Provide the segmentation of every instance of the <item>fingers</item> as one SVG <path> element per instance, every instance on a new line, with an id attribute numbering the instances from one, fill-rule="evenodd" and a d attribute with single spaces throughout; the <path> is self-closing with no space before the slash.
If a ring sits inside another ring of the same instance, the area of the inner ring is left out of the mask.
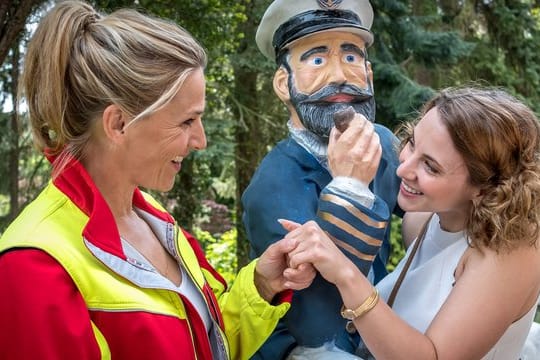
<path id="1" fill-rule="evenodd" d="M 286 289 L 297 290 L 302 290 L 310 286 L 312 282 L 313 281 L 305 282 L 306 283 L 300 282 L 286 281 L 284 282 L 284 286 Z"/>
<path id="2" fill-rule="evenodd" d="M 352 121 L 351 121 L 347 130 L 341 133 L 340 139 L 343 141 L 351 141 L 353 142 L 358 139 L 359 135 L 365 132 L 369 133 L 373 132 L 373 124 L 364 116 L 360 114 L 356 114 Z"/>
<path id="3" fill-rule="evenodd" d="M 297 246 L 292 252 L 300 251 L 298 250 L 303 247 L 303 244 L 307 243 L 313 238 L 317 237 L 324 233 L 318 224 L 315 221 L 311 220 L 302 225 L 299 224 L 292 230 L 286 235 L 286 238 L 294 239 L 295 243 L 302 246 L 299 247 Z"/>
<path id="4" fill-rule="evenodd" d="M 357 115 L 349 127 L 351 131 L 347 131 L 340 136 L 340 140 L 347 144 L 350 150 L 354 155 L 354 157 L 360 157 L 364 155 L 366 151 L 378 144 L 378 136 L 375 131 L 373 124 L 370 122 L 362 115 Z"/>
<path id="5" fill-rule="evenodd" d="M 336 129 L 332 130 L 328 148 L 328 158 L 330 171 L 334 177 L 342 176 L 355 178 L 364 183 L 369 184 L 375 175 L 382 155 L 382 150 L 379 137 L 375 130 L 375 126 L 362 115 L 356 114 L 354 119 L 350 124 L 347 130 L 340 134 Z"/>
<path id="6" fill-rule="evenodd" d="M 291 220 L 281 219 L 276 220 L 281 224 L 284 229 L 290 232 L 300 227 L 302 225 Z"/>
<path id="7" fill-rule="evenodd" d="M 369 138 L 370 139 L 366 139 L 366 147 L 362 148 L 363 144 L 358 144 L 358 148 L 353 149 L 354 156 L 359 160 L 359 162 L 363 163 L 362 167 L 364 171 L 368 171 L 374 175 L 374 173 L 378 167 L 379 162 L 382 155 L 382 148 L 380 144 L 380 139 L 377 133 L 373 132 Z"/>
<path id="8" fill-rule="evenodd" d="M 284 277 L 285 281 L 284 286 L 291 289 L 296 290 L 300 290 L 305 288 L 309 286 L 312 282 L 316 274 L 315 268 L 311 264 L 305 263 L 300 265 L 295 269 L 289 268 L 284 271 Z"/>
<path id="9" fill-rule="evenodd" d="M 267 262 L 271 262 L 279 260 L 284 258 L 288 254 L 296 248 L 297 244 L 297 239 L 293 237 L 286 237 L 272 244 L 261 254 L 260 261 Z"/>
<path id="10" fill-rule="evenodd" d="M 287 235 L 296 241 L 297 245 L 288 255 L 288 261 L 289 267 L 294 269 L 299 268 L 304 264 L 315 264 L 327 251 L 329 247 L 333 246 L 333 243 L 315 221 L 309 221 L 303 225 Z"/>
<path id="11" fill-rule="evenodd" d="M 341 135 L 341 131 L 340 133 L 334 126 L 331 130 L 329 137 L 329 143 L 328 148 L 331 149 L 335 147 L 335 144 L 338 140 Z"/>
<path id="12" fill-rule="evenodd" d="M 260 274 L 274 273 L 271 269 L 276 267 L 272 266 L 262 266 L 274 260 L 274 265 L 278 263 L 281 270 L 272 278 L 279 279 L 279 289 L 287 289 L 300 290 L 309 286 L 318 272 L 328 281 L 334 283 L 340 279 L 340 267 L 350 261 L 315 221 L 309 221 L 302 225 L 288 220 L 279 221 L 286 227 L 294 228 L 281 240 L 271 245 L 259 260 L 258 267 Z M 265 274 L 269 279 L 273 276 Z"/>
<path id="13" fill-rule="evenodd" d="M 289 267 L 292 269 L 297 269 L 305 264 L 312 264 L 316 268 L 317 265 L 321 258 L 317 253 L 311 249 L 306 251 L 298 252 L 290 256 L 289 261 Z"/>

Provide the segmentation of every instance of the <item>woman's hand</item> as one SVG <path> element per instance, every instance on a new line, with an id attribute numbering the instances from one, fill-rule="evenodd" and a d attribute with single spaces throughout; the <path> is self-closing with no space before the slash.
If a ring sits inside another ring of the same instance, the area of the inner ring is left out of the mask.
<path id="1" fill-rule="evenodd" d="M 346 281 L 356 275 L 355 266 L 342 252 L 329 237 L 319 226 L 315 221 L 309 221 L 302 225 L 295 226 L 284 238 L 295 242 L 297 244 L 289 254 L 289 267 L 296 268 L 309 263 L 313 265 L 326 280 L 337 285 Z"/>
<path id="2" fill-rule="evenodd" d="M 289 254 L 297 245 L 296 240 L 286 236 L 285 238 L 269 246 L 259 259 L 255 269 L 255 284 L 259 293 L 266 301 L 271 302 L 275 295 L 286 289 L 299 290 L 306 288 L 312 283 L 316 273 L 314 267 L 309 263 L 299 264 L 292 268 L 289 263 Z M 287 222 L 286 229 L 291 229 L 299 225 L 292 222 Z"/>
<path id="3" fill-rule="evenodd" d="M 375 132 L 374 125 L 362 115 L 356 114 L 346 130 L 342 133 L 335 128 L 331 130 L 328 148 L 328 160 L 330 171 L 333 177 L 341 176 L 354 178 L 367 185 L 371 182 L 375 175 L 382 155 L 382 150 L 378 134 Z"/>

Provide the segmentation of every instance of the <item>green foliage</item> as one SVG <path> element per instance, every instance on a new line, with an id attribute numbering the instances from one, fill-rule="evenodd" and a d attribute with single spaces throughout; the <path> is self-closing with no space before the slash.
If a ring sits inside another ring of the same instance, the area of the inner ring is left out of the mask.
<path id="1" fill-rule="evenodd" d="M 399 262 L 404 256 L 406 251 L 403 245 L 401 231 L 401 227 L 402 219 L 394 215 L 393 214 L 391 222 L 391 234 L 390 238 L 391 246 L 391 251 L 389 259 L 387 266 L 387 270 L 390 272 L 393 271 Z"/>
<path id="2" fill-rule="evenodd" d="M 9 212 L 9 206 L 10 204 L 9 197 L 3 194 L 0 194 L 0 217 L 2 216 L 6 216 Z M 5 229 L 0 229 L 0 234 L 4 232 L 2 231 Z"/>
<path id="3" fill-rule="evenodd" d="M 522 99 L 536 111 L 540 113 L 540 40 L 540 3 L 529 1 L 495 0 L 476 4 L 474 8 L 470 4 L 451 25 L 463 27 L 463 35 L 466 40 L 477 44 L 475 50 L 469 58 L 464 59 L 455 70 L 455 77 L 475 81 L 480 81 L 497 86 L 502 86 Z M 480 12 L 483 16 L 483 23 L 475 20 Z"/>
<path id="4" fill-rule="evenodd" d="M 0 154 L 1 158 L 7 160 L 9 156 L 9 152 L 11 148 L 12 144 L 12 138 L 7 136 L 0 136 Z M 10 134 L 10 114 L 6 113 L 0 113 L 0 134 Z M 0 176 L 0 192 L 7 193 L 9 188 L 8 177 L 6 176 Z M 2 161 L 0 164 L 0 174 L 9 174 L 9 161 Z"/>
<path id="5" fill-rule="evenodd" d="M 407 77 L 401 68 L 397 65 L 385 63 L 374 63 L 374 70 L 377 75 L 376 85 L 377 91 L 377 122 L 382 123 L 391 129 L 395 129 L 402 121 L 415 117 L 420 106 L 434 95 L 434 90 L 429 87 L 420 85 Z"/>
<path id="6" fill-rule="evenodd" d="M 371 0 L 375 14 L 373 28 L 375 42 L 369 50 L 369 58 L 373 65 L 377 108 L 377 121 L 393 129 L 402 121 L 415 116 L 419 107 L 441 87 L 464 84 L 473 81 L 505 87 L 540 112 L 540 9 L 538 1 L 526 0 L 461 1 L 447 0 Z M 198 216 L 203 213 L 202 200 L 211 199 L 230 208 L 233 215 L 239 221 L 239 198 L 252 170 L 277 141 L 286 135 L 287 110 L 273 92 L 272 81 L 275 64 L 262 56 L 255 45 L 254 35 L 259 19 L 272 0 L 94 0 L 99 8 L 109 11 L 122 7 L 135 7 L 144 12 L 171 19 L 183 26 L 195 36 L 207 50 L 210 59 L 207 69 L 207 108 L 203 119 L 209 145 L 205 151 L 197 152 L 184 161 L 182 170 L 173 190 L 167 194 L 156 194 L 185 228 L 192 229 Z M 27 125 L 22 122 L 25 132 L 17 135 L 20 149 L 20 202 L 24 203 L 34 196 L 47 179 L 48 167 L 42 156 L 32 151 Z M 4 160 L 13 148 L 13 135 L 9 130 L 8 113 L 0 117 L 0 153 Z M 392 254 L 388 268 L 393 268 L 402 255 L 399 219 L 392 219 Z M 0 197 L 8 200 L 9 170 L 5 160 L 0 166 Z M 10 65 L 5 65 L 0 72 L 0 81 L 3 87 L 0 100 L 9 99 Z"/>
<path id="7" fill-rule="evenodd" d="M 33 145 L 29 127 L 25 116 L 19 116 L 18 121 L 19 133 L 15 133 L 12 122 L 13 113 L 0 113 L 0 158 L 4 160 L 0 164 L 0 232 L 1 234 L 22 208 L 29 202 L 34 199 L 45 185 L 49 179 L 50 166 L 44 156 L 36 151 Z M 12 165 L 11 160 L 18 164 L 18 179 L 14 178 L 11 167 Z M 17 197 L 17 209 L 11 209 L 11 196 Z M 18 158 L 16 157 L 12 160 L 13 155 L 18 153 Z"/>
<path id="8" fill-rule="evenodd" d="M 194 234 L 199 241 L 203 249 L 210 264 L 222 275 L 229 285 L 235 280 L 237 266 L 236 251 L 236 244 L 237 234 L 236 227 L 226 232 L 217 238 L 214 237 L 208 232 L 195 227 Z"/>
<path id="9" fill-rule="evenodd" d="M 457 32 L 432 32 L 421 29 L 415 31 L 411 31 L 410 35 L 406 37 L 408 42 L 415 45 L 413 51 L 413 55 L 417 63 L 424 66 L 433 68 L 439 65 L 453 65 L 457 64 L 459 60 L 470 54 L 474 48 L 474 44 L 463 41 Z"/>
<path id="10" fill-rule="evenodd" d="M 416 115 L 416 110 L 433 95 L 435 86 L 432 82 L 436 73 L 447 69 L 469 55 L 474 45 L 463 41 L 457 32 L 453 30 L 448 30 L 440 26 L 441 18 L 437 13 L 437 9 L 431 1 L 420 4 L 415 4 L 418 8 L 414 14 L 409 1 L 401 0 L 371 0 L 374 10 L 374 22 L 372 29 L 375 36 L 375 42 L 369 50 L 370 60 L 373 64 L 374 82 L 377 104 L 377 122 L 384 124 L 391 129 L 395 129 L 399 123 Z"/>

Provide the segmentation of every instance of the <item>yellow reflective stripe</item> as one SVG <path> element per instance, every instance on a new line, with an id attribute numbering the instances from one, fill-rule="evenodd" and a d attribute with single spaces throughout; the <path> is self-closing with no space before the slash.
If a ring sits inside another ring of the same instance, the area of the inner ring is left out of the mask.
<path id="1" fill-rule="evenodd" d="M 172 291 L 160 289 L 150 289 L 134 287 L 130 281 L 114 272 L 97 259 L 87 247 L 81 234 L 89 218 L 57 188 L 50 184 L 40 195 L 8 229 L 0 242 L 0 251 L 13 247 L 30 247 L 42 249 L 56 259 L 70 275 L 81 293 L 89 309 L 108 311 L 131 311 L 136 310 L 173 316 L 180 319 L 186 319 L 186 311 L 180 297 Z M 215 280 L 211 273 L 201 269 L 195 253 L 183 233 L 176 226 L 175 235 L 177 245 L 183 264 L 200 289 L 205 283 L 205 274 L 214 286 L 218 284 L 217 296 L 223 289 L 223 285 Z M 93 322 L 92 327 L 103 359 L 111 359 L 110 351 L 103 335 Z M 151 200 L 152 205 L 158 204 Z M 190 342 L 195 343 L 193 337 Z"/>
<path id="2" fill-rule="evenodd" d="M 101 357 L 102 360 L 110 360 L 111 358 L 110 350 L 108 346 L 108 344 L 103 335 L 94 323 L 95 322 L 91 321 L 91 325 L 97 342 L 100 349 Z"/>
<path id="3" fill-rule="evenodd" d="M 199 288 L 203 287 L 205 283 L 205 278 L 201 268 L 197 257 L 193 249 L 184 235 L 180 228 L 176 225 L 176 230 L 177 234 L 176 239 L 176 243 L 182 262 L 184 266 L 188 271 L 191 277 L 195 282 Z"/>
<path id="4" fill-rule="evenodd" d="M 202 269 L 203 272 L 209 285 L 213 291 L 216 296 L 216 298 L 226 290 L 226 289 L 223 283 L 214 277 L 212 273 L 208 270 L 206 269 Z"/>
<path id="5" fill-rule="evenodd" d="M 275 328 L 279 319 L 287 312 L 290 307 L 290 303 L 283 303 L 274 307 L 261 297 L 256 288 L 254 282 L 254 275 L 257 260 L 253 260 L 250 264 L 240 270 L 235 280 L 234 284 L 227 293 L 223 294 L 218 299 L 221 307 L 225 325 L 225 332 L 227 336 L 229 350 L 232 359 L 249 359 L 264 342 Z"/>
<path id="6" fill-rule="evenodd" d="M 86 246 L 81 235 L 84 227 L 87 223 L 88 217 L 76 206 L 57 188 L 51 183 L 40 195 L 10 227 L 9 231 L 5 233 L 0 244 L 0 251 L 12 247 L 29 247 L 42 249 L 56 259 L 70 275 L 84 299 L 89 309 L 109 311 L 120 311 L 139 310 L 148 312 L 173 316 L 184 320 L 186 315 L 184 307 L 180 300 L 170 301 L 175 297 L 179 299 L 178 295 L 172 296 L 168 290 L 135 287 L 130 281 L 115 273 L 107 267 L 92 254 Z"/>

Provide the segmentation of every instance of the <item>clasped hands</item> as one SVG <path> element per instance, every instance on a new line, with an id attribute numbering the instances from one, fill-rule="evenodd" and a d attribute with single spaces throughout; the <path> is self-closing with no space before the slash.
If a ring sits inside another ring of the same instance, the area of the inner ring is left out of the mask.
<path id="1" fill-rule="evenodd" d="M 280 223 L 288 232 L 284 238 L 273 244 L 262 254 L 257 263 L 255 273 L 255 283 L 260 294 L 264 299 L 270 302 L 276 294 L 288 289 L 295 290 L 301 290 L 308 287 L 312 283 L 317 271 L 328 281 L 337 285 L 340 280 L 340 276 L 344 274 L 343 270 L 350 262 L 334 243 L 315 221 L 309 221 L 302 225 L 288 220 L 280 219 Z"/>

